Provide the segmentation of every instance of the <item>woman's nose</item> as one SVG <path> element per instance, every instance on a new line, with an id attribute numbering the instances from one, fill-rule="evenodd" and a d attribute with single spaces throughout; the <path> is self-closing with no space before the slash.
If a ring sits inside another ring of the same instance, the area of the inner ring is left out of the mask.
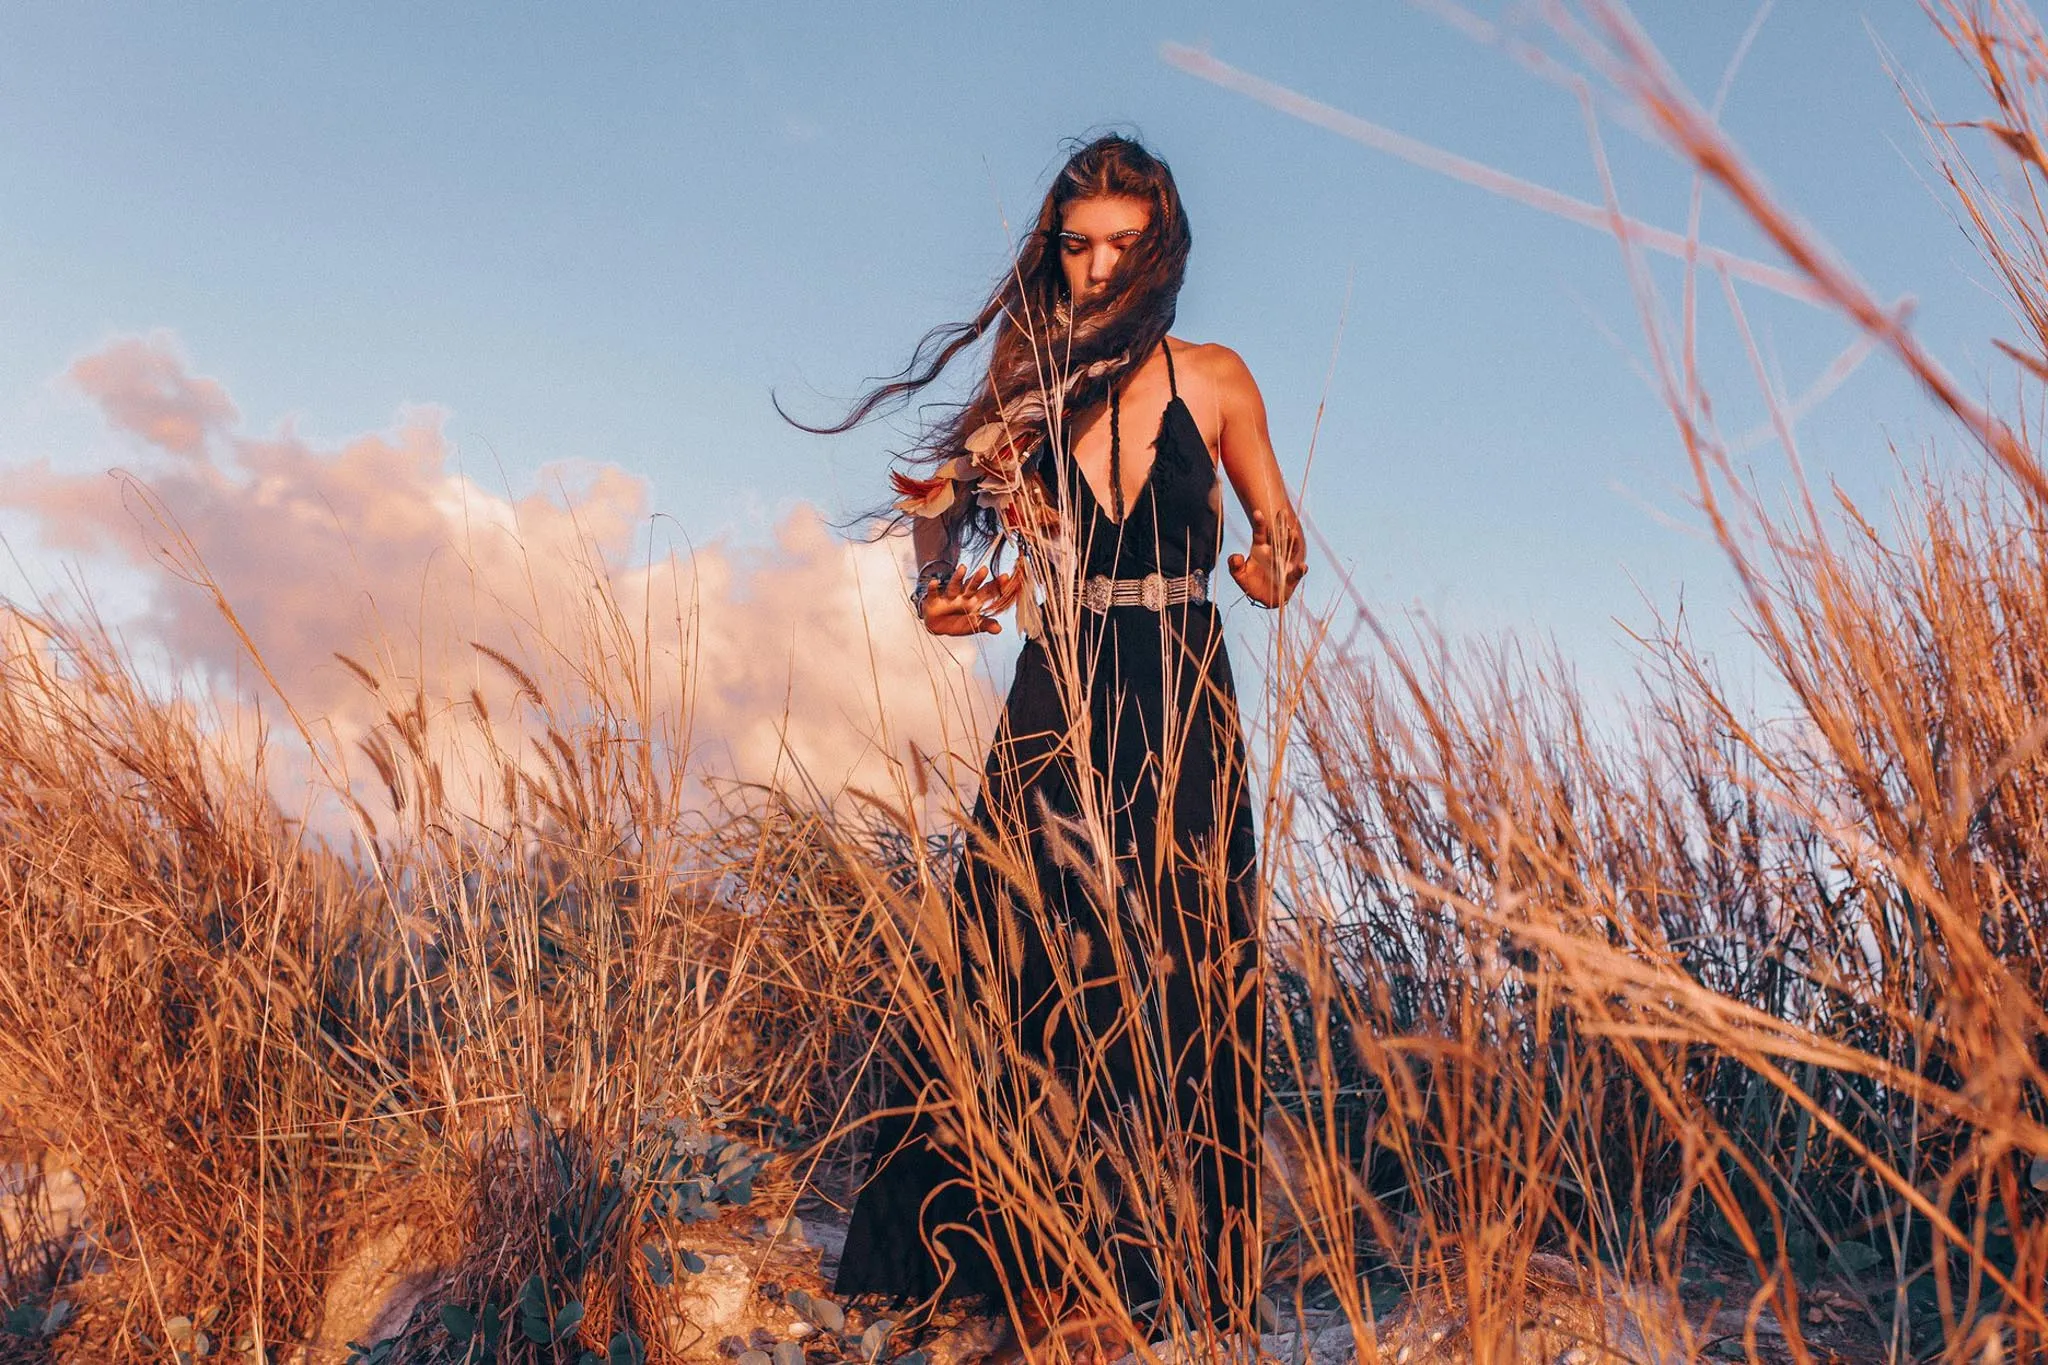
<path id="1" fill-rule="evenodd" d="M 1090 282 L 1096 284 L 1106 283 L 1113 275 L 1117 262 L 1117 254 L 1113 249 L 1101 248 L 1091 254 L 1089 273 Z"/>

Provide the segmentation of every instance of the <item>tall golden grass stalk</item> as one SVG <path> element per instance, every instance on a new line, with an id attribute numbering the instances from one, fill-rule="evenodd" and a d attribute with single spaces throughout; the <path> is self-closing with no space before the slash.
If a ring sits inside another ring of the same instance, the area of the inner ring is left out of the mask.
<path id="1" fill-rule="evenodd" d="M 1642 685 L 1618 713 L 1583 696 L 1564 660 L 1379 626 L 1347 640 L 1348 603 L 1291 612 L 1272 638 L 1259 714 L 1266 1036 L 1220 1040 L 1261 1058 L 1268 1167 L 1262 1283 L 1234 1285 L 1235 1318 L 1207 1320 L 1185 1133 L 1142 1095 L 1108 1135 L 1080 1121 L 1106 1047 L 1067 1078 L 1038 1075 L 1004 1006 L 998 945 L 966 932 L 945 899 L 961 839 L 929 831 L 923 769 L 850 802 L 804 788 L 715 790 L 689 758 L 689 719 L 653 702 L 664 657 L 597 587 L 582 620 L 524 653 L 484 650 L 504 689 L 428 699 L 391 664 L 351 664 L 386 714 L 358 754 L 384 789 L 372 802 L 325 751 L 312 780 L 352 813 L 353 844 L 330 846 L 274 804 L 269 736 L 238 742 L 197 704 L 155 692 L 91 623 L 41 619 L 11 634 L 0 677 L 0 1106 L 22 1153 L 54 1146 L 88 1189 L 102 1274 L 5 1258 L 15 1296 L 60 1293 L 81 1308 L 49 1348 L 74 1360 L 160 1360 L 182 1317 L 253 1359 L 313 1338 L 335 1270 L 363 1242 L 401 1233 L 450 1268 L 405 1338 L 415 1359 L 462 1358 L 437 1309 L 506 1301 L 535 1279 L 585 1315 L 559 1346 L 514 1340 L 501 1359 L 570 1359 L 631 1332 L 654 1360 L 673 1356 L 651 1242 L 688 1249 L 652 1175 L 705 1132 L 793 1144 L 763 1188 L 844 1197 L 892 1035 L 923 1040 L 948 1129 L 984 1193 L 1030 1230 L 1062 1268 L 1066 1312 L 1145 1360 L 1258 1351 L 1257 1328 L 1341 1317 L 1365 1359 L 1416 1322 L 1459 1359 L 1517 1361 L 1554 1335 L 1566 1301 L 1594 1305 L 1576 1330 L 1615 1350 L 1685 1360 L 1730 1341 L 1751 1358 L 2030 1359 L 2048 1348 L 2048 1109 L 2044 1109 L 2048 855 L 2048 504 L 2031 431 L 1980 406 L 1769 195 L 1616 5 L 1551 12 L 1589 67 L 1759 224 L 1818 291 L 1918 377 L 1988 457 L 1984 475 L 1925 475 L 1910 515 L 1883 529 L 1846 502 L 1774 515 L 1733 472 L 1684 334 L 1644 295 L 1659 376 L 1762 658 L 1793 710 L 1760 716 L 1677 629 L 1647 631 Z M 1996 192 L 1930 117 L 1936 155 L 2030 333 L 2009 349 L 2048 369 L 2038 96 L 2048 48 L 2022 9 L 1940 5 L 1935 20 L 1985 76 L 1996 142 L 2023 163 L 2026 194 Z M 1062 989 L 1107 971 L 1147 1010 L 1144 935 L 1060 958 Z M 1118 1236 L 1144 1239 L 1165 1270 L 1161 1307 L 1123 1303 L 1113 1259 Z M 1099 791 L 1066 832 L 1066 856 L 1109 890 L 1111 834 Z M 1033 914 L 1032 869 L 1000 839 L 985 850 Z M 1075 629 L 1052 593 L 1053 639 Z"/>

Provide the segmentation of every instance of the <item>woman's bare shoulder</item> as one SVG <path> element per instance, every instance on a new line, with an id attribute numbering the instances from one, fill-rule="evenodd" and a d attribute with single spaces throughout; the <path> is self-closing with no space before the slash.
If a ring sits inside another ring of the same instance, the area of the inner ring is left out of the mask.
<path id="1" fill-rule="evenodd" d="M 1177 336 L 1168 340 L 1174 348 L 1174 358 L 1196 370 L 1199 376 L 1222 389 L 1251 383 L 1251 366 L 1245 365 L 1245 358 L 1221 342 L 1189 342 Z"/>
<path id="2" fill-rule="evenodd" d="M 1173 336 L 1169 341 L 1176 361 L 1184 365 L 1209 384 L 1219 395 L 1248 390 L 1256 394 L 1257 386 L 1246 363 L 1234 349 L 1220 342 L 1192 342 Z"/>

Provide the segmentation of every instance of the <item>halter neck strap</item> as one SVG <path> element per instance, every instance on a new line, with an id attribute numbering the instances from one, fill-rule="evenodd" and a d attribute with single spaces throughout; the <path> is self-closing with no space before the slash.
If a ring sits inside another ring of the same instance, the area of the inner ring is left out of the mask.
<path id="1" fill-rule="evenodd" d="M 1119 428 L 1120 410 L 1120 387 L 1112 383 L 1110 390 L 1110 432 L 1111 440 L 1109 473 L 1114 520 L 1121 525 L 1126 518 L 1121 473 Z M 1166 340 L 1163 336 L 1160 344 L 1166 360 L 1171 398 L 1178 399 L 1177 385 L 1172 355 Z"/>

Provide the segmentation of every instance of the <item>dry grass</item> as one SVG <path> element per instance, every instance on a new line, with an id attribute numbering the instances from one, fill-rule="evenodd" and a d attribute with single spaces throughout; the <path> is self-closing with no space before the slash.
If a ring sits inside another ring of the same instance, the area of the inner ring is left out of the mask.
<path id="1" fill-rule="evenodd" d="M 1268 1297 L 1349 1318 L 1362 1348 L 1393 1289 L 1455 1327 L 1442 1348 L 1482 1362 L 1521 1359 L 1564 1299 L 1637 1303 L 1641 1350 L 1687 1359 L 1728 1335 L 1758 1358 L 2036 1358 L 2048 1349 L 2048 756 L 2048 502 L 2031 433 L 1980 408 L 1767 195 L 1616 10 L 1556 17 L 1591 68 L 1763 226 L 1821 294 L 1884 343 L 1983 446 L 1988 473 L 1925 479 L 1900 524 L 1880 530 L 1849 504 L 1776 517 L 1731 472 L 1691 356 L 1692 280 L 1676 336 L 1642 284 L 1661 377 L 1705 507 L 1744 590 L 1757 651 L 1794 703 L 1790 716 L 1759 717 L 1680 634 L 1653 636 L 1626 720 L 1599 723 L 1562 662 L 1379 630 L 1341 645 L 1331 618 L 1290 616 L 1269 666 L 1261 811 L 1269 965 L 1266 1132 L 1289 1174 L 1268 1191 Z M 758 790 L 712 804 L 686 761 L 688 719 L 649 706 L 651 655 L 608 602 L 593 599 L 581 637 L 547 642 L 548 677 L 506 657 L 517 710 L 410 694 L 392 670 L 360 669 L 388 713 L 365 753 L 386 789 L 377 821 L 325 763 L 314 770 L 358 820 L 346 853 L 315 839 L 273 805 L 260 746 L 229 747 L 198 709 L 146 692 L 116 648 L 90 627 L 45 621 L 10 638 L 0 690 L 0 1093 L 18 1145 L 57 1148 L 88 1188 L 107 1272 L 64 1284 L 80 1315 L 41 1347 L 75 1359 L 160 1360 L 181 1316 L 276 1359 L 317 1332 L 325 1287 L 349 1248 L 398 1228 L 456 1268 L 415 1319 L 414 1356 L 461 1358 L 432 1309 L 509 1302 L 537 1275 L 555 1310 L 574 1297 L 592 1349 L 630 1329 L 660 1357 L 662 1300 L 643 1243 L 688 1247 L 654 1176 L 703 1132 L 792 1145 L 763 1180 L 841 1190 L 886 1027 L 918 1032 L 954 1100 L 947 1119 L 983 1183 L 1060 1261 L 1075 1314 L 1105 1321 L 1150 1360 L 1179 1347 L 1249 1349 L 1202 1318 L 1184 1138 L 1158 1105 L 1139 1105 L 1107 1146 L 1078 1119 L 1095 1067 L 1028 1085 L 988 943 L 954 935 L 944 902 L 957 845 L 924 836 L 918 782 L 856 806 Z M 2022 12 L 2001 5 L 1938 16 L 1986 76 L 2001 144 L 2024 163 L 2021 194 L 1993 192 L 1931 119 L 1938 155 L 2030 333 L 2013 352 L 2048 356 L 2048 221 L 2031 195 L 2048 176 L 2032 112 L 2048 49 Z M 1135 1221 L 1169 1267 L 1165 1343 L 1136 1330 L 1103 1246 Z M 1107 878 L 1101 792 L 1070 832 L 1074 864 Z M 34 1298 L 80 1267 L 26 1266 L 9 1246 L 16 1295 Z M 1732 1295 L 1739 1328 L 1705 1324 L 1701 1302 Z M 500 1359 L 576 1358 L 514 1337 Z"/>
<path id="2" fill-rule="evenodd" d="M 151 1358 L 168 1319 L 212 1317 L 219 1340 L 305 1341 L 315 1333 L 323 1279 L 352 1241 L 401 1225 L 463 1259 L 466 1291 L 496 1294 L 565 1259 L 531 1210 L 586 1198 L 611 1155 L 642 1159 L 665 1142 L 664 1121 L 716 1122 L 759 1140 L 781 1127 L 829 1128 L 857 1077 L 879 963 L 841 859 L 852 835 L 775 802 L 719 822 L 683 800 L 653 732 L 587 703 L 578 717 L 530 716 L 538 759 L 515 762 L 508 734 L 474 709 L 441 718 L 494 756 L 506 801 L 488 827 L 445 801 L 424 699 L 396 704 L 372 746 L 398 816 L 357 856 L 344 858 L 277 814 L 258 765 L 224 756 L 192 709 L 147 698 L 104 637 L 56 628 L 9 656 L 0 696 L 0 880 L 8 899 L 0 1090 L 24 1142 L 55 1144 L 86 1182 L 116 1274 L 87 1282 L 105 1321 L 81 1322 L 106 1358 Z M 629 1257 L 640 1253 L 623 1214 L 607 1223 Z"/>

